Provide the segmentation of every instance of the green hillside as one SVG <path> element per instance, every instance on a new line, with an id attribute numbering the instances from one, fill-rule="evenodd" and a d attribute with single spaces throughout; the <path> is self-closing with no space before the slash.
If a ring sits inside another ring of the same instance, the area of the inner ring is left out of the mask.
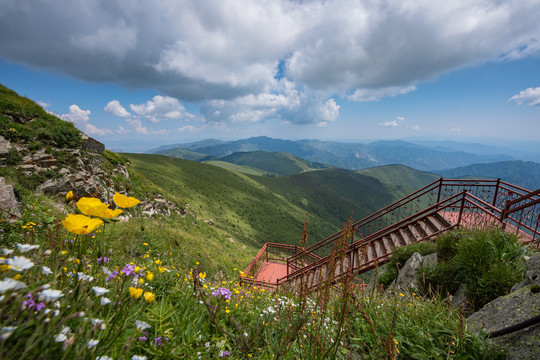
<path id="1" fill-rule="evenodd" d="M 220 167 L 229 170 L 246 174 L 250 175 L 267 176 L 271 177 L 274 176 L 279 176 L 275 173 L 269 172 L 259 169 L 248 166 L 243 165 L 239 165 L 234 163 L 218 160 L 211 160 L 209 161 L 204 161 L 204 163 Z"/>
<path id="2" fill-rule="evenodd" d="M 320 163 L 311 162 L 290 154 L 282 152 L 275 152 L 255 151 L 253 152 L 237 152 L 219 159 L 222 161 L 257 168 L 265 171 L 282 175 L 290 175 L 303 172 L 331 167 Z"/>
<path id="3" fill-rule="evenodd" d="M 157 153 L 162 155 L 189 160 L 200 161 L 204 159 L 210 157 L 206 154 L 200 153 L 180 148 L 173 148 L 175 149 L 171 149 L 161 150 L 157 152 Z"/>
<path id="4" fill-rule="evenodd" d="M 356 173 L 374 177 L 386 184 L 391 185 L 399 189 L 396 191 L 404 192 L 405 195 L 423 187 L 424 186 L 438 179 L 439 176 L 430 173 L 417 170 L 403 165 L 397 164 L 395 165 L 388 165 L 366 169 L 358 170 Z"/>
<path id="5" fill-rule="evenodd" d="M 304 222 L 305 210 L 271 191 L 256 180 L 263 177 L 252 177 L 215 166 L 181 159 L 173 159 L 157 155 L 133 154 L 124 154 L 131 162 L 134 169 L 155 184 L 162 192 L 173 196 L 197 211 L 199 216 L 205 219 L 213 219 L 215 226 L 224 229 L 245 242 L 257 246 L 267 242 L 299 243 Z M 313 219 L 312 231 L 325 234 L 333 233 L 337 229 L 324 219 Z"/>
<path id="6" fill-rule="evenodd" d="M 254 246 L 259 246 L 266 242 L 275 242 L 299 244 L 306 211 L 309 211 L 309 242 L 316 242 L 340 229 L 343 223 L 352 214 L 354 219 L 358 220 L 376 211 L 418 188 L 418 184 L 425 185 L 421 180 L 415 179 L 413 170 L 406 178 L 412 181 L 413 185 L 400 187 L 393 184 L 386 184 L 373 177 L 341 169 L 327 169 L 280 177 L 268 177 L 246 174 L 206 164 L 180 159 L 169 158 L 157 155 L 133 154 L 124 154 L 132 162 L 132 167 L 165 193 L 196 210 L 199 216 L 205 219 L 212 218 L 216 226 L 229 232 L 243 241 Z M 426 176 L 421 171 L 416 174 L 420 178 Z"/>

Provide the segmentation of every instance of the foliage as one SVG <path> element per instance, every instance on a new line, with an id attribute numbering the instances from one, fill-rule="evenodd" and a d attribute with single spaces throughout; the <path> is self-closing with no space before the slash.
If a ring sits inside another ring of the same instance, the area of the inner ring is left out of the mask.
<path id="1" fill-rule="evenodd" d="M 467 297 L 474 309 L 478 309 L 490 301 L 507 293 L 513 285 L 522 280 L 525 266 L 524 256 L 528 251 L 526 247 L 520 244 L 516 235 L 510 234 L 503 230 L 495 228 L 486 230 L 474 230 L 460 229 L 443 235 L 437 241 L 437 249 L 442 251 L 441 263 L 434 269 L 430 270 L 426 269 L 423 276 L 426 281 L 426 285 L 440 292 L 444 295 L 455 292 L 459 283 L 464 285 Z"/>
<path id="2" fill-rule="evenodd" d="M 211 227 L 193 223 L 194 218 L 156 219 L 151 220 L 134 217 L 127 223 L 106 220 L 95 232 L 84 235 L 69 234 L 60 224 L 66 213 L 73 213 L 73 204 L 68 204 L 62 213 L 53 209 L 48 197 L 33 194 L 24 198 L 23 216 L 17 223 L 1 223 L 0 242 L 2 248 L 0 314 L 0 353 L 2 358 L 38 358 L 49 359 L 70 358 L 93 359 L 106 356 L 116 359 L 250 358 L 268 359 L 379 358 L 423 358 L 465 357 L 495 359 L 500 355 L 489 348 L 484 333 L 472 334 L 466 327 L 460 314 L 437 299 L 425 299 L 414 294 L 389 299 L 376 293 L 363 294 L 348 282 L 338 287 L 324 286 L 315 294 L 274 293 L 256 286 L 246 287 L 236 282 L 238 270 L 235 264 L 239 254 L 229 249 L 216 249 L 196 243 L 195 234 L 207 239 L 226 235 Z M 202 250 L 189 259 L 185 253 L 190 247 Z M 211 279 L 210 273 L 219 274 L 218 257 L 224 274 Z M 136 216 L 138 211 L 136 207 L 124 210 Z M 241 259 L 245 264 L 252 253 Z M 223 245 L 233 245 L 222 238 Z"/>
<path id="3" fill-rule="evenodd" d="M 53 145 L 60 147 L 71 148 L 78 146 L 81 142 L 80 133 L 73 124 L 59 119 L 43 110 L 39 105 L 28 99 L 20 96 L 12 90 L 0 85 L 0 135 L 13 142 L 22 142 L 32 143 L 36 142 Z M 34 148 L 38 145 L 33 145 Z"/>

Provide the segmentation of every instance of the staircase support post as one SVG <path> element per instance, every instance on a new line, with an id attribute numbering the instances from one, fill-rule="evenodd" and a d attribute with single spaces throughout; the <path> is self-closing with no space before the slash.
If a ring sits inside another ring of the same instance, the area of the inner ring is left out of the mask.
<path id="1" fill-rule="evenodd" d="M 458 219 L 457 224 L 460 225 L 461 225 L 461 221 L 464 209 L 465 200 L 467 192 L 467 190 L 463 190 L 463 195 L 461 204 Z"/>

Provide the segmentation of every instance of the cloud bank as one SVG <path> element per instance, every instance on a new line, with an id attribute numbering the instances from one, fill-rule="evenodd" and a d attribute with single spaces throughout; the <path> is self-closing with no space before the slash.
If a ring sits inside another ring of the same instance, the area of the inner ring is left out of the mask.
<path id="1" fill-rule="evenodd" d="M 540 86 L 535 88 L 529 88 L 520 92 L 520 93 L 511 97 L 508 101 L 515 101 L 519 105 L 540 106 Z"/>
<path id="2" fill-rule="evenodd" d="M 212 1 L 164 0 L 157 2 L 128 2 L 117 0 L 88 0 L 60 2 L 52 0 L 0 0 L 0 56 L 8 60 L 26 64 L 32 67 L 60 72 L 87 81 L 115 83 L 129 89 L 150 88 L 158 90 L 164 97 L 126 109 L 110 102 L 108 112 L 127 119 L 134 115 L 154 122 L 186 116 L 183 106 L 168 99 L 202 103 L 202 111 L 208 121 L 255 122 L 275 117 L 296 123 L 315 123 L 323 125 L 339 116 L 339 100 L 375 101 L 385 97 L 403 95 L 415 90 L 417 84 L 456 69 L 489 61 L 517 59 L 540 53 L 540 3 L 536 0 L 506 1 L 502 0 L 433 1 L 409 0 L 393 1 L 329 0 L 296 1 L 286 0 L 232 0 Z"/>

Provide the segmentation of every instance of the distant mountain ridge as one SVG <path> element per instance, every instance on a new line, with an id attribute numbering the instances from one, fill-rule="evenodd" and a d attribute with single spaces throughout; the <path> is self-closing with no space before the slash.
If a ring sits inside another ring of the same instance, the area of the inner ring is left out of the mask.
<path id="1" fill-rule="evenodd" d="M 312 162 L 326 164 L 341 168 L 355 170 L 391 164 L 402 164 L 416 169 L 425 171 L 442 170 L 465 166 L 477 163 L 485 163 L 514 160 L 512 156 L 504 154 L 480 154 L 457 151 L 449 148 L 439 149 L 401 140 L 379 141 L 368 143 L 346 143 L 331 141 L 309 140 L 289 140 L 275 139 L 263 136 L 231 141 L 223 141 L 212 139 L 199 141 L 194 143 L 163 146 L 148 152 L 153 153 L 189 159 L 178 153 L 177 149 L 189 150 L 198 154 L 204 154 L 219 159 L 237 152 L 252 152 L 256 151 L 275 152 L 284 152 Z"/>

